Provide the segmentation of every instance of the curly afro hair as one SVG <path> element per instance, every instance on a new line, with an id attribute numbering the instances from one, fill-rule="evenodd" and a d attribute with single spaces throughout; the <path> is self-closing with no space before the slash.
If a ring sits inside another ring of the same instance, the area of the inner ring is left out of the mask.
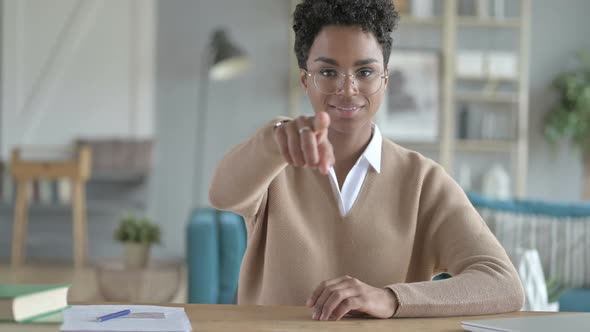
<path id="1" fill-rule="evenodd" d="M 294 51 L 300 68 L 307 69 L 306 63 L 314 40 L 323 27 L 331 25 L 350 26 L 360 26 L 362 30 L 373 34 L 382 48 L 385 66 L 387 65 L 392 46 L 392 31 L 396 28 L 399 17 L 392 0 L 303 0 L 296 8 L 293 15 L 293 28 L 295 35 Z"/>

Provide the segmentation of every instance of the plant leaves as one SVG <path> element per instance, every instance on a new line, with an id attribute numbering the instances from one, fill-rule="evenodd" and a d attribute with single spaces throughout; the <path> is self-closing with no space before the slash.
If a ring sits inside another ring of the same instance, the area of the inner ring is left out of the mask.
<path id="1" fill-rule="evenodd" d="M 130 215 L 121 219 L 119 227 L 115 230 L 114 235 L 115 239 L 121 242 L 128 242 L 150 244 L 160 242 L 160 230 L 158 225 L 153 223 L 146 217 L 140 218 Z"/>

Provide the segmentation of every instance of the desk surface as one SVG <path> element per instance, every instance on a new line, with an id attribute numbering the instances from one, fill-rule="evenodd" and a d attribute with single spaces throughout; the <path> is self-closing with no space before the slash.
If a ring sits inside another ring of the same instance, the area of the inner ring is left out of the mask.
<path id="1" fill-rule="evenodd" d="M 466 320 L 553 314 L 557 313 L 525 312 L 520 312 L 498 315 L 459 317 L 437 318 L 395 319 L 372 319 L 368 318 L 358 319 L 348 318 L 338 321 L 315 321 L 311 319 L 311 309 L 304 307 L 268 306 L 205 305 L 189 304 L 187 305 L 170 305 L 174 306 L 184 306 L 187 314 L 191 321 L 194 332 L 208 331 L 233 332 L 237 330 L 241 332 L 252 331 L 370 331 L 374 332 L 389 331 L 462 331 L 460 322 Z M 0 324 L 1 331 L 12 332 L 30 331 L 34 332 L 59 331 L 59 325 L 32 325 Z"/>

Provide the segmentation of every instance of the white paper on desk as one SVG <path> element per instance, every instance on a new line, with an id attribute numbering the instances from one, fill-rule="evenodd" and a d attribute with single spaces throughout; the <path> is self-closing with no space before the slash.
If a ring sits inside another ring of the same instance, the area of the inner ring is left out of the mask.
<path id="1" fill-rule="evenodd" d="M 141 305 L 77 305 L 64 310 L 64 320 L 60 331 L 67 332 L 88 332 L 92 331 L 109 332 L 128 332 L 135 331 L 158 332 L 187 332 L 192 330 L 191 325 L 183 308 L 179 307 L 147 306 Z M 164 313 L 165 318 L 134 318 L 124 317 L 116 318 L 102 322 L 98 322 L 95 318 L 111 313 L 121 311 L 127 309 L 131 310 L 131 314 L 136 313 Z"/>

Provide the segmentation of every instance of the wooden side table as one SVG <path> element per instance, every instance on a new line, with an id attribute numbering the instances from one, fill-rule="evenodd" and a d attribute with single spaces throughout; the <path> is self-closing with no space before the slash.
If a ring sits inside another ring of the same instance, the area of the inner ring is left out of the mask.
<path id="1" fill-rule="evenodd" d="M 12 150 L 11 167 L 11 172 L 17 184 L 13 230 L 11 264 L 15 266 L 21 265 L 24 261 L 28 219 L 27 209 L 28 205 L 28 184 L 37 179 L 53 180 L 67 177 L 71 182 L 73 195 L 72 202 L 73 216 L 74 266 L 79 267 L 84 266 L 87 253 L 87 218 L 85 185 L 91 174 L 91 150 L 85 146 L 80 146 L 77 151 L 77 156 L 73 160 L 57 161 L 29 161 L 21 159 L 20 148 Z"/>

